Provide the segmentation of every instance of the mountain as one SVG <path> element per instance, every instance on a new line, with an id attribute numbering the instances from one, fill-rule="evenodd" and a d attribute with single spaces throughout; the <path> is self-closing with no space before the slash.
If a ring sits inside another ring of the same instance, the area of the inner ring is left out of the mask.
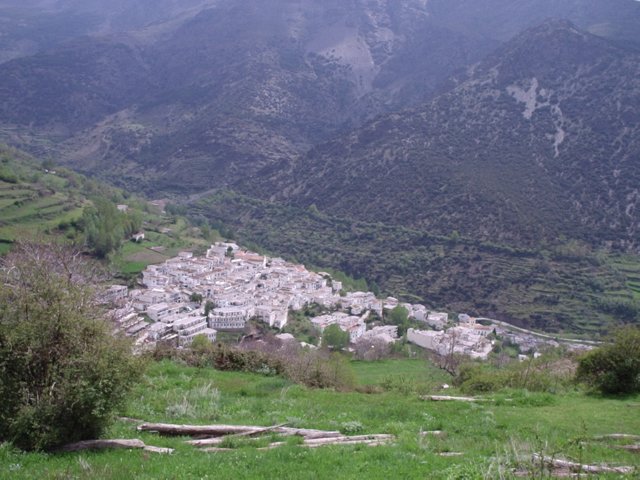
<path id="1" fill-rule="evenodd" d="M 576 238 L 598 245 L 637 247 L 640 222 L 638 185 L 640 181 L 640 54 L 579 30 L 567 21 L 548 21 L 521 34 L 474 67 L 452 89 L 421 108 L 380 117 L 360 129 L 318 147 L 288 167 L 283 166 L 267 179 L 257 178 L 255 183 L 265 185 L 263 196 L 305 207 L 313 204 L 322 211 L 349 218 L 407 226 L 446 236 L 454 232 L 481 240 L 516 244 L 537 245 L 563 237 Z M 250 183 L 252 193 L 260 190 Z"/>
<path id="2" fill-rule="evenodd" d="M 228 184 L 277 159 L 292 159 L 320 141 L 379 112 L 406 106 L 424 98 L 450 73 L 487 53 L 496 42 L 458 34 L 432 24 L 422 2 L 415 0 L 397 2 L 331 1 L 256 0 L 241 3 L 221 2 L 149 40 L 140 30 L 123 35 L 75 40 L 51 51 L 0 65 L 1 111 L 5 124 L 21 132 L 8 140 L 32 151 L 42 135 L 53 142 L 46 147 L 82 171 L 103 173 L 139 189 L 187 192 Z M 106 70 L 116 49 L 121 51 L 123 65 L 110 75 Z M 63 118 L 58 105 L 65 105 L 71 117 Z M 55 89 L 55 85 L 69 85 L 65 91 Z M 26 135 L 22 128 L 27 125 L 33 129 Z M 80 98 L 85 108 L 73 104 Z M 96 51 L 98 43 L 106 52 Z M 85 110 L 78 118 L 73 112 Z"/>
<path id="3" fill-rule="evenodd" d="M 0 6 L 0 63 L 14 59 L 48 51 L 70 40 L 89 35 L 109 35 L 144 28 L 147 34 L 156 31 L 161 24 L 172 23 L 193 15 L 203 8 L 214 4 L 216 0 L 113 0 L 107 2 L 100 0 L 4 0 Z"/>
<path id="4" fill-rule="evenodd" d="M 8 42 L 36 38 L 35 54 L 0 63 L 0 138 L 38 155 L 49 154 L 84 172 L 99 175 L 135 190 L 189 194 L 232 184 L 282 161 L 290 162 L 313 147 L 380 115 L 422 104 L 448 88 L 447 78 L 481 59 L 521 29 L 544 16 L 566 16 L 610 39 L 631 42 L 636 38 L 629 27 L 640 14 L 640 3 L 630 0 L 620 0 L 615 8 L 603 0 L 574 0 L 571 8 L 552 2 L 485 0 L 479 3 L 412 0 L 340 1 L 284 0 L 150 1 L 84 2 L 53 0 L 18 4 L 12 0 L 0 13 L 8 24 L 23 25 L 13 20 L 32 15 L 32 28 L 21 33 L 11 30 L 6 37 Z M 35 20 L 55 22 L 49 30 L 40 28 Z M 64 28 L 62 21 L 77 21 L 77 28 Z M 61 38 L 33 33 L 52 31 Z"/>

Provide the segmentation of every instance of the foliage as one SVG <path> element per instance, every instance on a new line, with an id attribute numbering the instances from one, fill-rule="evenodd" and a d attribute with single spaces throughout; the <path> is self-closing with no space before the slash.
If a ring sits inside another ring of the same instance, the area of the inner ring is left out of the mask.
<path id="1" fill-rule="evenodd" d="M 125 230 L 124 214 L 118 211 L 115 205 L 107 199 L 101 198 L 97 198 L 93 201 L 93 205 L 85 207 L 82 218 L 87 244 L 98 257 L 104 258 L 112 252 L 118 249 L 126 233 L 130 233 L 130 229 Z"/>
<path id="2" fill-rule="evenodd" d="M 203 300 L 203 298 L 202 294 L 196 293 L 195 292 L 191 294 L 189 298 L 190 301 L 196 303 L 201 304 Z M 206 314 L 205 314 L 205 315 L 209 316 Z"/>
<path id="3" fill-rule="evenodd" d="M 406 307 L 398 305 L 393 308 L 389 314 L 386 319 L 386 323 L 398 326 L 398 335 L 403 336 L 409 327 L 409 313 Z"/>
<path id="4" fill-rule="evenodd" d="M 314 388 L 332 388 L 340 390 L 351 390 L 355 384 L 353 371 L 345 357 L 336 353 L 314 350 L 307 350 L 296 347 L 285 348 L 267 341 L 259 344 L 253 344 L 248 350 L 219 343 L 215 345 L 198 342 L 188 350 L 179 350 L 158 346 L 152 356 L 157 360 L 170 358 L 180 360 L 191 366 L 203 367 L 212 367 L 221 371 L 251 372 L 269 376 L 280 375 L 302 385 Z"/>
<path id="5" fill-rule="evenodd" d="M 48 450 L 69 442 L 99 437 L 109 423 L 113 410 L 120 405 L 140 372 L 140 363 L 132 356 L 129 343 L 113 336 L 107 321 L 103 319 L 95 305 L 92 288 L 93 273 L 78 252 L 56 245 L 22 244 L 2 261 L 0 297 L 0 396 L 3 404 L 0 413 L 0 440 L 8 441 L 25 450 Z"/>
<path id="6" fill-rule="evenodd" d="M 349 333 L 341 329 L 338 324 L 331 324 L 325 328 L 322 334 L 322 346 L 335 350 L 341 350 L 347 347 L 349 343 Z"/>
<path id="7" fill-rule="evenodd" d="M 640 327 L 628 326 L 617 331 L 611 344 L 606 345 L 587 353 L 580 359 L 577 374 L 577 379 L 604 393 L 611 394 L 627 394 L 640 392 Z"/>
<path id="8" fill-rule="evenodd" d="M 530 358 L 521 362 L 516 360 L 503 365 L 493 365 L 489 363 L 466 363 L 461 365 L 453 382 L 463 393 L 480 393 L 495 392 L 504 389 L 522 389 L 534 392 L 549 392 L 554 393 L 568 389 L 571 385 L 574 368 L 572 360 L 568 358 L 560 358 L 551 355 L 541 357 L 537 359 Z"/>
<path id="9" fill-rule="evenodd" d="M 614 311 L 602 308 L 601 302 L 613 295 L 621 302 L 631 302 L 633 297 L 640 301 L 640 258 L 636 255 L 620 256 L 610 251 L 598 251 L 583 258 L 555 256 L 543 248 L 512 247 L 504 243 L 489 243 L 463 236 L 456 241 L 419 228 L 362 221 L 326 215 L 321 218 L 310 216 L 306 209 L 253 199 L 239 194 L 220 192 L 214 196 L 204 197 L 190 207 L 192 212 L 206 216 L 220 228 L 233 229 L 234 237 L 243 243 L 253 242 L 280 256 L 328 271 L 338 280 L 333 269 L 344 271 L 354 278 L 366 278 L 369 285 L 378 284 L 383 292 L 391 293 L 404 301 L 494 318 L 510 318 L 527 327 L 551 332 L 570 331 L 594 338 L 604 334 L 609 326 L 625 320 Z"/>

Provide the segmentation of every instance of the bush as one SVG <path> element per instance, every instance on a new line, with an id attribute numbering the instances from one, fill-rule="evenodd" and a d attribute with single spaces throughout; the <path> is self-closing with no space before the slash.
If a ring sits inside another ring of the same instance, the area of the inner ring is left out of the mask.
<path id="1" fill-rule="evenodd" d="M 333 350 L 341 350 L 345 348 L 349 345 L 349 333 L 341 329 L 338 324 L 331 324 L 324 329 L 322 336 L 322 346 L 329 348 Z"/>
<path id="2" fill-rule="evenodd" d="M 0 441 L 10 441 L 23 450 L 49 450 L 70 442 L 98 438 L 108 424 L 114 409 L 119 406 L 141 370 L 139 361 L 132 356 L 129 343 L 113 336 L 109 325 L 100 315 L 95 305 L 89 270 L 79 254 L 64 247 L 22 244 L 2 260 L 0 275 L 0 397 L 3 403 L 0 412 Z"/>
<path id="3" fill-rule="evenodd" d="M 627 394 L 640 392 L 640 327 L 627 326 L 619 330 L 615 335 L 612 343 L 594 350 L 583 355 L 579 361 L 577 380 L 585 383 L 595 389 L 607 394 Z"/>
<path id="4" fill-rule="evenodd" d="M 530 359 L 523 362 L 514 361 L 502 367 L 489 364 L 468 363 L 461 366 L 453 383 L 465 393 L 469 394 L 494 392 L 504 389 L 521 389 L 533 392 L 540 392 L 555 393 L 559 390 L 569 387 L 573 379 L 574 363 L 568 358 L 557 358 L 551 355 L 546 355 L 537 359 Z"/>
<path id="5" fill-rule="evenodd" d="M 297 346 L 282 346 L 267 341 L 253 344 L 247 349 L 220 344 L 207 346 L 203 345 L 187 350 L 178 350 L 161 346 L 157 347 L 154 353 L 154 360 L 169 359 L 184 361 L 187 365 L 201 367 L 211 367 L 223 371 L 241 371 L 269 375 L 281 375 L 297 383 L 313 388 L 333 388 L 339 390 L 353 390 L 355 383 L 355 377 L 348 360 L 343 355 L 320 350 L 305 350 Z"/>

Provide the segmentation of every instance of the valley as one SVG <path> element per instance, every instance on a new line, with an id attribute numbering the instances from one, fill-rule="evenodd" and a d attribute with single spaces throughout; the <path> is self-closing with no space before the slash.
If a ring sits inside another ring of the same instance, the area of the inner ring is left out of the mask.
<path id="1" fill-rule="evenodd" d="M 623 0 L 614 9 L 602 0 L 580 0 L 567 5 L 532 0 L 443 3 L 439 1 L 313 2 L 302 0 L 249 1 L 240 9 L 232 1 L 140 2 L 135 8 L 124 0 L 107 9 L 97 1 L 82 4 L 52 0 L 11 4 L 0 9 L 0 20 L 15 25 L 0 48 L 0 138 L 15 147 L 136 193 L 180 205 L 196 225 L 206 222 L 255 250 L 261 249 L 305 264 L 338 270 L 365 280 L 382 293 L 458 311 L 468 311 L 536 329 L 598 337 L 617 325 L 638 322 L 638 106 L 639 99 L 638 2 Z M 47 217 L 62 200 L 53 195 L 33 204 Z M 33 214 L 15 206 L 5 211 L 8 223 Z M 25 45 L 35 28 L 42 35 Z M 75 26 L 56 36 L 66 22 Z"/>

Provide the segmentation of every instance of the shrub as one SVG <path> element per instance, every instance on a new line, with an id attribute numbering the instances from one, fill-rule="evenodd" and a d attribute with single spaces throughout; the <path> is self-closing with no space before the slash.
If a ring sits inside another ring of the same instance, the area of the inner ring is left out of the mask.
<path id="1" fill-rule="evenodd" d="M 108 424 L 114 410 L 124 399 L 126 393 L 141 371 L 140 362 L 132 356 L 129 343 L 113 336 L 109 325 L 100 315 L 95 305 L 88 267 L 79 254 L 64 247 L 21 244 L 2 261 L 0 272 L 0 394 L 2 405 L 0 412 L 0 441 L 8 441 L 25 450 L 49 450 L 66 443 L 99 437 Z"/>
<path id="2" fill-rule="evenodd" d="M 341 350 L 345 348 L 349 345 L 349 333 L 341 329 L 338 324 L 331 324 L 324 329 L 322 336 L 322 346 L 335 350 Z"/>
<path id="3" fill-rule="evenodd" d="M 587 353 L 580 358 L 576 377 L 578 381 L 584 382 L 593 388 L 607 394 L 626 394 L 640 392 L 640 327 L 627 326 L 619 330 L 615 335 L 612 343 Z"/>
<path id="4" fill-rule="evenodd" d="M 555 393 L 559 390 L 568 387 L 572 381 L 574 367 L 573 361 L 567 358 L 557 358 L 550 356 L 544 356 L 538 359 L 530 359 L 523 362 L 513 361 L 505 366 L 499 367 L 489 364 L 468 363 L 461 366 L 453 383 L 464 392 L 469 394 L 494 392 L 504 389 L 521 389 L 533 392 L 540 392 Z"/>

